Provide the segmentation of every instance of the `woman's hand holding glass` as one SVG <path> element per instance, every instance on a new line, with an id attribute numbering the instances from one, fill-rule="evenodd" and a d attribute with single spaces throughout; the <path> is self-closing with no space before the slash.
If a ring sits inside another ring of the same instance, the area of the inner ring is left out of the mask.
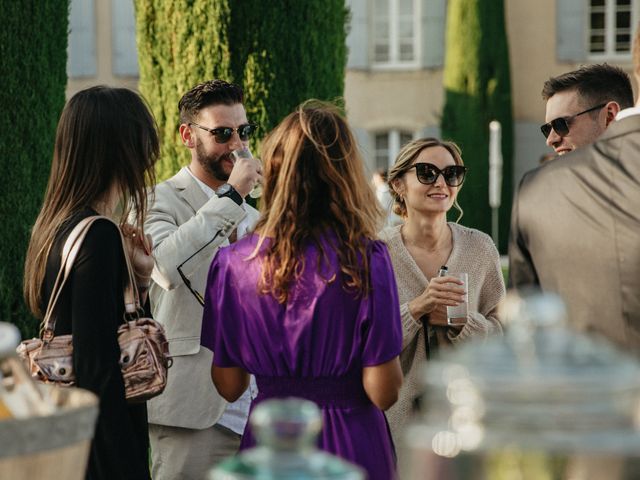
<path id="1" fill-rule="evenodd" d="M 463 282 L 455 277 L 449 276 L 442 277 L 433 277 L 422 294 L 409 303 L 409 310 L 414 318 L 418 319 L 424 315 L 429 315 L 429 324 L 437 326 L 448 326 L 447 311 L 446 306 L 457 306 L 464 301 L 465 288 Z"/>

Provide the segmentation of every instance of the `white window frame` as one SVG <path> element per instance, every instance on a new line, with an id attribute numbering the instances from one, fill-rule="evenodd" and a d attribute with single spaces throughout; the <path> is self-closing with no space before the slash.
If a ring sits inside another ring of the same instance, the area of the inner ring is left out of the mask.
<path id="1" fill-rule="evenodd" d="M 415 133 L 407 129 L 392 129 L 390 130 L 373 132 L 373 166 L 375 169 L 380 168 L 377 163 L 378 157 L 378 151 L 376 142 L 376 138 L 380 135 L 386 135 L 388 139 L 387 158 L 387 165 L 383 168 L 390 169 L 393 164 L 398 153 L 401 147 L 401 134 L 406 134 L 410 135 L 411 139 L 415 139 Z"/>
<path id="2" fill-rule="evenodd" d="M 375 10 L 375 4 L 372 0 L 373 7 L 370 22 L 371 35 L 370 50 L 371 66 L 376 70 L 414 69 L 420 66 L 422 38 L 421 25 L 421 0 L 413 0 L 413 42 L 414 58 L 410 61 L 400 61 L 400 54 L 399 29 L 399 0 L 388 0 L 389 4 L 389 60 L 384 62 L 375 60 Z"/>
<path id="3" fill-rule="evenodd" d="M 620 53 L 615 51 L 615 23 L 617 0 L 605 0 L 605 52 L 591 52 L 591 10 L 592 8 L 590 0 L 588 0 L 587 17 L 587 29 L 588 35 L 586 48 L 589 59 L 595 61 L 613 60 L 616 61 L 629 61 L 631 57 L 634 32 L 640 18 L 640 3 L 636 0 L 631 0 L 631 18 L 630 49 L 628 52 Z"/>

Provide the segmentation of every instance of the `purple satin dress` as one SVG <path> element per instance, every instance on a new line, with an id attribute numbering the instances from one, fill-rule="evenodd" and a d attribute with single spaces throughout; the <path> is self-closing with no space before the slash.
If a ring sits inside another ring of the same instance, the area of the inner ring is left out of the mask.
<path id="1" fill-rule="evenodd" d="M 362 384 L 362 367 L 382 364 L 399 355 L 402 343 L 402 331 L 396 282 L 386 247 L 382 242 L 372 241 L 369 246 L 371 292 L 365 297 L 358 297 L 342 287 L 336 249 L 325 238 L 323 245 L 327 259 L 319 262 L 317 247 L 309 245 L 305 254 L 306 266 L 301 278 L 292 288 L 286 304 L 280 304 L 270 295 L 258 295 L 257 285 L 261 269 L 261 255 L 247 261 L 257 242 L 257 236 L 252 235 L 218 252 L 211 265 L 207 284 L 201 341 L 203 346 L 215 352 L 213 362 L 218 367 L 241 367 L 256 376 L 259 393 L 252 406 L 268 398 L 295 396 L 312 400 L 320 406 L 323 418 L 323 427 L 319 441 L 320 448 L 361 466 L 367 471 L 370 479 L 388 480 L 395 478 L 395 455 L 385 416 L 367 397 Z M 241 450 L 256 445 L 248 424 L 242 440 Z"/>

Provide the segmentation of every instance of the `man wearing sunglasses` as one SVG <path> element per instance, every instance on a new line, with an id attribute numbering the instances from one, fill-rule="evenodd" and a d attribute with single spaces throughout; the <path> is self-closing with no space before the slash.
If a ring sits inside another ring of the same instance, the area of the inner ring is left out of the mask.
<path id="1" fill-rule="evenodd" d="M 256 128 L 247 120 L 241 87 L 219 80 L 214 80 L 197 85 L 184 95 L 178 104 L 180 115 L 179 137 L 190 153 L 191 161 L 172 178 L 157 185 L 144 229 L 153 237 L 155 264 L 149 296 L 153 317 L 165 326 L 173 363 L 164 393 L 148 402 L 149 429 L 152 457 L 152 475 L 155 480 L 174 479 L 202 479 L 213 464 L 237 451 L 248 413 L 250 390 L 234 404 L 227 404 L 217 392 L 210 379 L 212 352 L 200 346 L 200 336 L 203 311 L 199 292 L 204 292 L 209 265 L 218 247 L 226 245 L 252 228 L 258 217 L 258 212 L 244 202 L 244 198 L 261 178 L 261 168 L 255 159 L 240 158 L 234 162 L 231 152 L 246 145 Z"/>
<path id="2" fill-rule="evenodd" d="M 509 250 L 509 273 L 511 286 L 518 288 L 532 285 L 560 295 L 567 304 L 569 324 L 577 330 L 600 335 L 637 354 L 640 341 L 640 100 L 634 107 L 621 110 L 605 132 L 593 143 L 568 154 L 561 160 L 551 162 L 525 175 L 513 203 Z M 636 29 L 633 58 L 636 81 L 640 81 L 640 29 Z"/>
<path id="3" fill-rule="evenodd" d="M 619 110 L 633 106 L 633 93 L 629 77 L 622 69 L 606 64 L 595 64 L 582 67 L 574 71 L 547 80 L 543 86 L 542 96 L 546 103 L 545 123 L 540 128 L 548 146 L 552 147 L 559 156 L 583 146 L 594 142 L 614 120 Z"/>

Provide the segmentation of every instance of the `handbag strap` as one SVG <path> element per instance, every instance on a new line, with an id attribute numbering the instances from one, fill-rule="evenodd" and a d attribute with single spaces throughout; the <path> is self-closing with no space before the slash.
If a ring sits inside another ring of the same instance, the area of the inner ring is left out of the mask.
<path id="1" fill-rule="evenodd" d="M 88 228 L 93 222 L 99 219 L 107 220 L 115 225 L 119 233 L 125 259 L 125 263 L 127 268 L 128 281 L 125 286 L 124 293 L 125 312 L 129 314 L 133 314 L 137 312 L 141 309 L 141 306 L 134 274 L 130 259 L 127 253 L 127 246 L 121 231 L 119 225 L 109 218 L 105 216 L 95 215 L 84 220 L 92 220 L 87 223 L 87 228 L 80 241 L 81 243 Z M 70 261 L 65 266 L 65 278 L 68 276 L 71 270 L 73 261 Z M 76 247 L 79 251 L 80 244 Z M 71 260 L 75 259 L 76 251 L 75 254 Z"/>
<path id="2" fill-rule="evenodd" d="M 78 223 L 73 229 L 68 236 L 63 247 L 61 264 L 52 290 L 50 298 L 41 327 L 40 335 L 43 340 L 52 340 L 55 328 L 56 320 L 53 313 L 63 287 L 67 280 L 70 269 L 65 269 L 66 264 L 72 266 L 78 253 L 89 225 L 93 222 L 93 217 L 87 217 Z"/>
<path id="3" fill-rule="evenodd" d="M 56 279 L 42 324 L 41 333 L 41 338 L 47 341 L 51 340 L 54 336 L 56 320 L 53 313 L 59 297 L 66 282 L 71 272 L 73 265 L 88 231 L 91 225 L 99 219 L 105 219 L 115 224 L 118 230 L 122 244 L 129 280 L 124 289 L 124 294 L 125 312 L 131 314 L 136 313 L 140 308 L 140 302 L 131 264 L 128 256 L 125 242 L 121 232 L 119 226 L 109 218 L 104 216 L 97 215 L 88 217 L 80 221 L 70 233 L 63 247 L 61 265 Z"/>

